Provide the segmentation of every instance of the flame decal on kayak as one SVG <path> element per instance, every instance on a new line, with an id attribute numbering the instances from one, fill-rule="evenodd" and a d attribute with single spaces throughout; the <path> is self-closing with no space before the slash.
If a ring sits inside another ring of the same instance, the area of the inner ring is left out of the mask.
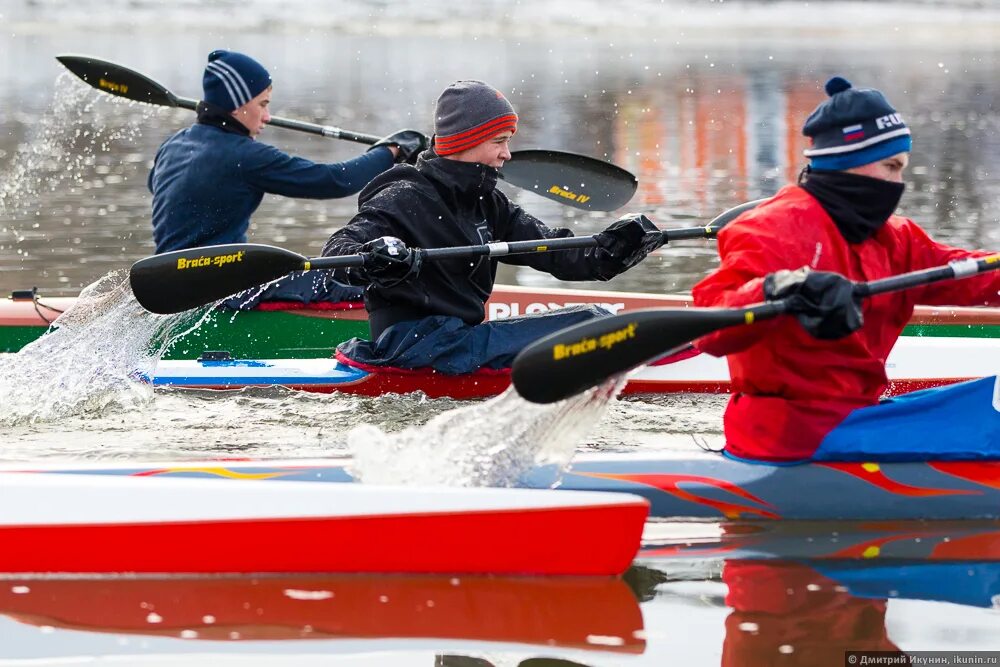
<path id="1" fill-rule="evenodd" d="M 749 516 L 771 519 L 781 519 L 779 514 L 748 504 L 739 504 L 700 496 L 683 489 L 679 485 L 683 483 L 701 484 L 722 490 L 754 503 L 773 509 L 773 505 L 750 493 L 729 481 L 702 476 L 675 474 L 631 474 L 589 473 L 579 472 L 578 474 L 596 478 L 603 478 L 631 482 L 655 488 L 682 500 L 713 508 L 728 519 L 737 519 Z"/>
<path id="2" fill-rule="evenodd" d="M 992 522 L 982 525 L 960 523 L 950 525 L 946 524 L 939 528 L 922 527 L 911 531 L 902 532 L 899 527 L 906 524 L 895 524 L 890 522 L 886 524 L 870 524 L 873 530 L 884 530 L 885 534 L 873 536 L 868 540 L 836 552 L 821 557 L 825 558 L 870 559 L 881 555 L 882 547 L 888 544 L 910 541 L 923 544 L 931 550 L 925 555 L 919 556 L 923 560 L 996 560 L 1000 553 L 1000 525 Z"/>
<path id="3" fill-rule="evenodd" d="M 293 474 L 293 471 L 258 472 L 252 473 L 240 472 L 226 468 L 218 467 L 204 467 L 200 468 L 168 468 L 148 470 L 132 474 L 132 476 L 153 476 L 178 474 L 188 476 L 199 474 L 230 479 L 249 480 L 264 480 L 277 478 Z"/>
<path id="4" fill-rule="evenodd" d="M 995 462 L 957 461 L 950 462 L 933 462 L 927 463 L 930 467 L 939 472 L 971 482 L 995 489 L 1000 489 L 1000 463 Z"/>
<path id="5" fill-rule="evenodd" d="M 940 560 L 997 560 L 1000 556 L 1000 530 L 985 528 L 980 532 L 958 537 L 952 536 L 936 545 L 933 550 L 930 558 Z"/>
<path id="6" fill-rule="evenodd" d="M 916 532 L 911 534 L 898 534 L 883 536 L 852 545 L 842 550 L 823 555 L 822 558 L 834 559 L 871 560 L 882 556 L 882 550 L 885 545 L 908 540 L 921 540 L 936 537 L 925 533 Z"/>
<path id="7" fill-rule="evenodd" d="M 929 497 L 953 495 L 978 495 L 982 492 L 970 490 L 916 487 L 899 482 L 887 477 L 878 463 L 835 463 L 819 462 L 815 464 L 845 473 L 881 489 L 894 494 L 909 497 Z"/>

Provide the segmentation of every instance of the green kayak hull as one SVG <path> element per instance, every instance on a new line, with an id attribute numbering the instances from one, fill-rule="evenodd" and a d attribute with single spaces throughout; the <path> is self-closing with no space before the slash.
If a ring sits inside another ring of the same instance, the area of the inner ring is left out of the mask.
<path id="1" fill-rule="evenodd" d="M 218 310 L 212 312 L 199 327 L 178 338 L 164 354 L 164 359 L 196 359 L 207 351 L 227 351 L 233 358 L 256 359 L 296 359 L 329 358 L 338 344 L 353 337 L 367 338 L 368 334 L 367 313 L 359 303 L 349 307 L 317 309 L 307 308 L 244 311 Z M 487 319 L 498 319 L 542 312 L 571 305 L 598 304 L 615 313 L 638 308 L 690 306 L 690 297 L 681 295 L 522 287 L 497 285 L 487 307 Z M 76 299 L 68 297 L 38 297 L 34 300 L 0 299 L 0 353 L 15 353 L 44 334 L 60 313 L 73 305 Z M 1000 308 L 919 307 L 902 335 L 959 338 L 1000 338 Z"/>

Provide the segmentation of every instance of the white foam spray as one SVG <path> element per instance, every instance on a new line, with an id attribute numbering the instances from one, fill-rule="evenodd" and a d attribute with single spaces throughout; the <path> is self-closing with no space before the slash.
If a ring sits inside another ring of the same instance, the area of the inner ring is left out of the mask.
<path id="1" fill-rule="evenodd" d="M 32 128 L 27 140 L 20 144 L 16 154 L 0 176 L 0 217 L 15 220 L 7 229 L 18 242 L 22 241 L 45 199 L 44 194 L 73 187 L 85 187 L 99 154 L 108 152 L 112 144 L 118 142 L 134 142 L 141 134 L 142 128 L 149 117 L 162 112 L 158 108 L 109 96 L 95 90 L 65 71 L 57 78 L 51 106 Z M 128 108 L 131 112 L 123 115 L 123 108 Z"/>
<path id="2" fill-rule="evenodd" d="M 558 481 L 558 474 L 568 465 L 580 440 L 595 427 L 624 383 L 624 377 L 615 377 L 597 388 L 551 405 L 539 405 L 524 401 L 512 387 L 496 398 L 451 410 L 436 416 L 423 425 L 388 434 L 373 426 L 360 426 L 348 433 L 348 446 L 354 458 L 352 473 L 365 483 L 384 484 L 506 487 L 510 486 L 552 484 Z M 550 470 L 551 477 L 538 477 L 538 468 Z M 525 482 L 530 472 L 533 482 Z"/>
<path id="3" fill-rule="evenodd" d="M 135 299 L 124 271 L 110 273 L 84 289 L 73 306 L 57 318 L 48 332 L 15 354 L 0 356 L 0 426 L 11 426 L 85 414 L 103 415 L 109 411 L 142 408 L 152 399 L 152 386 L 139 380 L 139 374 L 151 374 L 159 357 L 173 338 L 197 326 L 208 309 L 174 315 L 155 315 L 142 308 Z"/>

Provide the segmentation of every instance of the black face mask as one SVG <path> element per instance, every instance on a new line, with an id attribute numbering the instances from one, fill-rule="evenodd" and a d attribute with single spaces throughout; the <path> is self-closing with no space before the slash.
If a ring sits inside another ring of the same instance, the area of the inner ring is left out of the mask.
<path id="1" fill-rule="evenodd" d="M 905 184 L 844 172 L 813 172 L 807 167 L 800 176 L 799 185 L 817 199 L 836 224 L 843 237 L 850 243 L 860 243 L 872 237 L 881 228 L 896 209 L 905 189 Z"/>
<path id="2" fill-rule="evenodd" d="M 210 125 L 231 133 L 239 134 L 245 136 L 250 136 L 249 130 L 228 112 L 221 108 L 203 101 L 200 101 L 196 107 L 197 121 L 200 124 Z"/>

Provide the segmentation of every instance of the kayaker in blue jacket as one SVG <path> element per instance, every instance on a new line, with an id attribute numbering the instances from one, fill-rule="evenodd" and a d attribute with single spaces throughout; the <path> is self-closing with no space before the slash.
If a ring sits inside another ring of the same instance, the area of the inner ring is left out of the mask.
<path id="1" fill-rule="evenodd" d="M 172 135 L 158 150 L 147 184 L 154 197 L 152 221 L 156 254 L 199 246 L 246 242 L 250 219 L 267 193 L 300 198 L 323 199 L 352 196 L 395 162 L 411 160 L 427 145 L 427 138 L 419 132 L 405 129 L 381 140 L 361 156 L 339 163 L 319 163 L 287 154 L 274 147 L 256 140 L 269 118 L 273 82 L 267 70 L 249 55 L 218 49 L 209 54 L 203 77 L 203 99 L 197 107 L 197 123 Z M 357 296 L 360 290 L 333 282 L 325 271 L 293 275 L 267 288 L 262 294 L 257 290 L 242 299 L 248 304 L 261 300 L 338 301 Z"/>
<path id="2" fill-rule="evenodd" d="M 422 263 L 420 254 L 412 249 L 566 237 L 574 234 L 568 229 L 552 229 L 507 198 L 496 186 L 499 168 L 511 157 L 508 145 L 517 128 L 518 117 L 509 101 L 499 91 L 480 81 L 459 81 L 448 87 L 436 102 L 434 146 L 420 155 L 415 166 L 403 163 L 376 177 L 359 195 L 359 213 L 343 228 L 333 234 L 322 251 L 324 255 L 368 253 L 364 267 L 345 271 L 344 281 L 366 286 L 365 295 L 372 341 L 353 339 L 338 347 L 338 359 L 363 368 L 368 366 L 431 369 L 454 376 L 483 369 L 501 370 L 509 368 L 516 353 L 528 343 L 564 327 L 605 314 L 595 307 L 574 307 L 526 317 L 484 322 L 484 304 L 492 292 L 498 262 L 528 266 L 565 280 L 608 280 L 635 265 L 662 242 L 660 233 L 644 215 L 627 215 L 596 235 L 597 247 L 583 249 Z"/>

